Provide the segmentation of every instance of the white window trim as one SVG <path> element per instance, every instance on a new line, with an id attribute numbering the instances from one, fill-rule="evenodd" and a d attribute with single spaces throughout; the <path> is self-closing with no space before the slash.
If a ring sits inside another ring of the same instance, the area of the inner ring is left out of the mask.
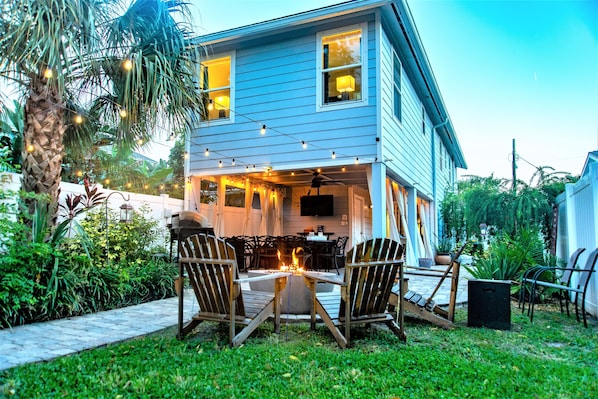
<path id="1" fill-rule="evenodd" d="M 229 118 L 208 120 L 200 122 L 200 126 L 211 126 L 224 125 L 234 123 L 235 119 L 235 115 L 236 91 L 235 79 L 236 75 L 235 71 L 236 69 L 236 54 L 235 50 L 230 52 L 217 54 L 203 59 L 199 62 L 209 61 L 222 58 L 230 57 L 230 82 L 228 87 L 230 91 L 229 114 Z"/>
<path id="2" fill-rule="evenodd" d="M 331 30 L 318 32 L 316 36 L 316 112 L 326 111 L 350 108 L 360 107 L 368 104 L 368 40 L 367 33 L 368 23 L 361 23 Z M 322 93 L 323 88 L 322 75 L 322 66 L 323 62 L 322 57 L 322 37 L 342 33 L 357 29 L 361 30 L 361 56 L 362 80 L 361 84 L 362 96 L 360 100 L 347 101 L 324 104 Z"/>
<path id="3" fill-rule="evenodd" d="M 392 58 L 391 62 L 392 68 L 392 114 L 395 120 L 402 124 L 402 115 L 403 117 L 402 100 L 403 96 L 402 91 L 403 82 L 402 81 L 403 74 L 402 67 L 402 62 L 400 58 L 396 52 L 394 48 L 392 50 Z M 399 89 L 398 90 L 401 101 L 400 108 L 400 117 L 397 116 L 395 112 L 395 90 Z M 399 71 L 400 85 L 398 88 L 395 83 L 394 77 L 395 73 L 395 58 L 398 62 L 400 67 Z"/>

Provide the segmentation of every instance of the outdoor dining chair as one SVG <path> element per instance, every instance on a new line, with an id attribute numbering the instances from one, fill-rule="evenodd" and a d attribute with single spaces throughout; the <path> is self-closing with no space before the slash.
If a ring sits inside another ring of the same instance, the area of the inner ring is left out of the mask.
<path id="1" fill-rule="evenodd" d="M 580 255 L 587 249 L 579 247 L 570 257 L 568 262 L 564 269 L 560 271 L 560 276 L 556 280 L 553 278 L 549 280 L 540 280 L 548 275 L 552 277 L 556 276 L 554 266 L 538 265 L 529 268 L 523 273 L 520 284 L 519 303 L 523 313 L 525 310 L 526 295 L 530 303 L 528 310 L 529 314 L 531 307 L 531 302 L 535 300 L 532 294 L 532 289 L 538 282 L 545 283 L 556 283 L 562 286 L 569 286 Z M 569 317 L 569 302 L 567 297 L 562 290 L 559 290 L 559 301 L 561 312 L 563 312 L 563 301 L 564 301 L 567 314 Z"/>
<path id="2" fill-rule="evenodd" d="M 289 273 L 273 273 L 253 278 L 240 279 L 234 246 L 226 243 L 226 239 L 204 234 L 198 234 L 187 237 L 181 244 L 181 257 L 179 261 L 179 279 L 182 280 L 186 272 L 200 309 L 187 324 L 183 322 L 183 289 L 179 291 L 178 339 L 182 339 L 204 320 L 229 324 L 229 346 L 239 346 L 262 323 L 273 315 L 274 329 L 278 334 L 280 327 L 281 293 L 286 284 Z M 246 291 L 240 287 L 243 282 L 274 279 L 274 292 Z M 236 329 L 237 324 L 244 326 L 238 333 Z"/>
<path id="3" fill-rule="evenodd" d="M 586 297 L 587 291 L 592 274 L 595 272 L 595 267 L 598 256 L 598 247 L 589 255 L 587 260 L 583 269 L 575 268 L 571 270 L 574 273 L 579 273 L 579 277 L 576 283 L 572 281 L 572 285 L 564 285 L 556 283 L 545 282 L 537 279 L 532 285 L 530 297 L 533 298 L 536 290 L 538 286 L 558 289 L 574 297 L 572 301 L 575 305 L 576 318 L 579 323 L 580 319 L 580 315 L 579 302 L 581 302 L 581 313 L 585 327 L 587 327 L 587 321 L 585 307 Z M 531 300 L 530 303 L 530 320 L 533 321 L 534 309 L 535 301 Z M 553 270 L 567 271 L 567 268 L 562 268 L 554 267 Z"/>

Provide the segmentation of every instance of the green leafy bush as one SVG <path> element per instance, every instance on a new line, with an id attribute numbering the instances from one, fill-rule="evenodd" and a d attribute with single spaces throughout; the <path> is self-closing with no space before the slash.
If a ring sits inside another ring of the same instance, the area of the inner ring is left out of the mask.
<path id="1" fill-rule="evenodd" d="M 67 219 L 57 234 L 45 234 L 43 224 L 36 224 L 32 227 L 25 221 L 32 216 L 26 213 L 16 214 L 16 218 L 0 217 L 0 253 L 0 328 L 33 322 L 90 313 L 130 305 L 174 295 L 174 281 L 177 271 L 173 264 L 154 257 L 154 253 L 164 253 L 163 239 L 157 221 L 145 217 L 149 212 L 147 206 L 138 210 L 131 223 L 119 223 L 115 212 L 108 211 L 108 230 L 106 224 L 105 208 L 98 206 L 87 213 L 87 217 L 76 223 L 77 228 L 73 230 L 74 223 Z M 82 213 L 80 209 L 71 213 L 73 217 Z M 38 214 L 40 220 L 44 220 L 43 214 Z M 5 206 L 4 215 L 8 211 Z"/>
<path id="2" fill-rule="evenodd" d="M 522 230 L 513 238 L 505 233 L 495 239 L 491 240 L 488 251 L 482 256 L 476 259 L 473 265 L 469 267 L 465 266 L 474 278 L 483 279 L 508 280 L 518 281 L 522 272 L 533 266 L 544 262 L 544 244 L 537 230 L 530 229 L 528 230 Z"/>

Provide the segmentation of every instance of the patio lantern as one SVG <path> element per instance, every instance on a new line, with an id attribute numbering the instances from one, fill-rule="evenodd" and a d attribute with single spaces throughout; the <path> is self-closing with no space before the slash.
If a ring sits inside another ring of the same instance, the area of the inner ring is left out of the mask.
<path id="1" fill-rule="evenodd" d="M 133 211 L 134 209 L 132 205 L 130 205 L 127 201 L 120 206 L 120 220 L 118 220 L 122 223 L 129 223 L 132 221 L 133 217 Z"/>

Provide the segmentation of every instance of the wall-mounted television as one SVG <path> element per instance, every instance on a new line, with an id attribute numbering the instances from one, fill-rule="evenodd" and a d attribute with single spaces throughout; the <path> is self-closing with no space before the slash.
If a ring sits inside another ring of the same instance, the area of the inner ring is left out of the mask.
<path id="1" fill-rule="evenodd" d="M 315 195 L 311 196 L 302 196 L 300 199 L 300 216 L 334 216 L 334 210 L 333 195 Z"/>

